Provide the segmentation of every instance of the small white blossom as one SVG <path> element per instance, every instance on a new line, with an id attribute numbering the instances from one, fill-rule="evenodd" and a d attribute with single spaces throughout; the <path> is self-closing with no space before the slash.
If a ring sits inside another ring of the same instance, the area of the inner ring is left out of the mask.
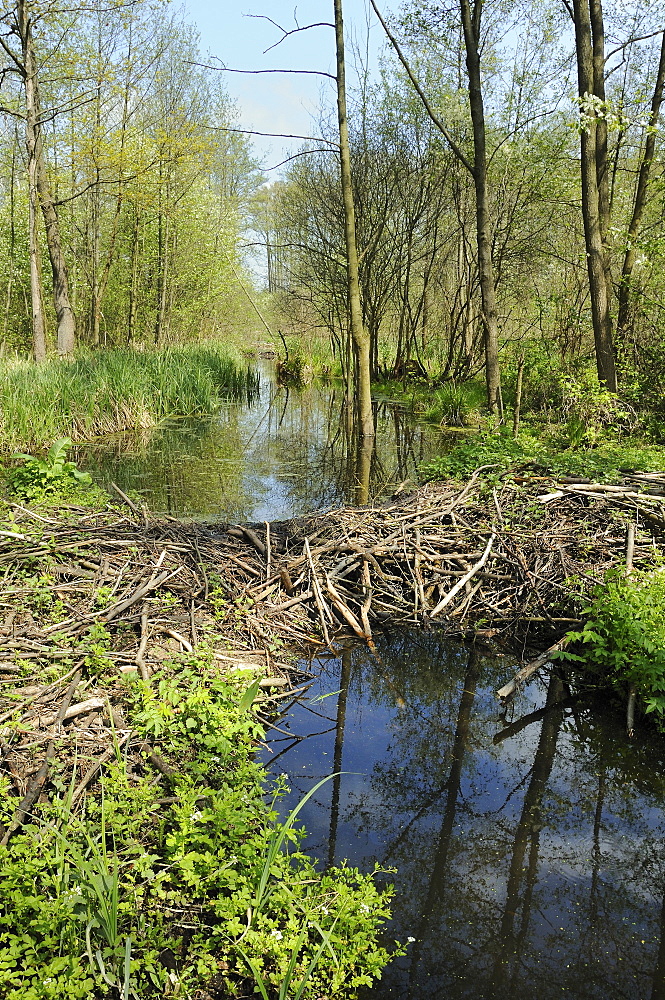
<path id="1" fill-rule="evenodd" d="M 416 939 L 413 936 L 409 936 L 407 939 L 407 943 L 411 943 L 415 942 Z"/>
<path id="2" fill-rule="evenodd" d="M 275 929 L 271 931 L 271 935 L 277 940 L 281 940 L 283 937 L 282 931 Z"/>
<path id="3" fill-rule="evenodd" d="M 203 815 L 201 811 L 195 811 L 197 812 L 192 813 L 191 817 L 190 817 L 192 821 L 197 822 L 201 820 Z"/>

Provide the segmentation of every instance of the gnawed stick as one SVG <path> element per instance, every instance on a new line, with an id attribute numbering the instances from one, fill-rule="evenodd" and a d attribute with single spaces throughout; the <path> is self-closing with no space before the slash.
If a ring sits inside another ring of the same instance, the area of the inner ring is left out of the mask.
<path id="1" fill-rule="evenodd" d="M 333 605 L 339 612 L 347 623 L 348 623 L 359 638 L 366 639 L 370 637 L 364 631 L 354 615 L 346 605 L 328 577 L 326 575 L 327 583 L 327 590 Z"/>
<path id="2" fill-rule="evenodd" d="M 145 653 L 147 648 L 148 638 L 148 616 L 144 613 L 141 617 L 141 637 L 138 651 L 135 660 L 135 662 L 140 672 L 141 677 L 146 683 L 149 679 L 149 674 L 147 666 L 145 662 Z"/>
<path id="3" fill-rule="evenodd" d="M 60 713 L 42 718 L 38 717 L 34 720 L 30 720 L 37 724 L 37 728 L 45 727 L 57 724 L 71 719 L 83 714 L 101 709 L 107 704 L 106 699 L 101 697 L 93 697 L 85 701 L 79 703 L 67 708 L 62 716 Z"/>
<path id="4" fill-rule="evenodd" d="M 167 570 L 156 576 L 142 585 L 128 598 L 109 609 L 103 617 L 104 621 L 109 622 L 126 610 L 152 590 L 158 589 L 166 580 L 170 579 L 180 572 L 182 568 L 181 566 L 172 571 Z"/>
<path id="5" fill-rule="evenodd" d="M 636 699 L 636 690 L 634 686 L 631 686 L 629 693 L 627 704 L 626 719 L 626 728 L 628 737 L 631 739 L 635 736 L 634 722 Z"/>
<path id="6" fill-rule="evenodd" d="M 371 607 L 372 597 L 372 589 L 371 576 L 369 562 L 364 560 L 362 570 L 362 579 L 364 588 L 366 592 L 365 600 L 360 608 L 361 620 L 367 636 L 367 640 L 370 648 L 375 649 L 375 645 L 372 638 L 372 633 L 369 618 L 369 612 Z"/>
<path id="7" fill-rule="evenodd" d="M 628 575 L 632 573 L 634 560 L 635 540 L 635 535 L 636 527 L 634 522 L 630 522 L 627 527 L 626 548 L 626 574 Z"/>
<path id="8" fill-rule="evenodd" d="M 326 644 L 330 646 L 330 640 L 324 610 L 324 603 L 315 568 L 313 561 L 308 537 L 305 537 L 304 546 L 311 572 L 312 586 L 312 590 L 319 615 Z"/>
<path id="9" fill-rule="evenodd" d="M 453 587 L 430 613 L 430 618 L 434 618 L 438 614 L 447 607 L 457 594 L 484 566 L 489 556 L 495 540 L 496 534 L 492 532 L 485 549 L 480 559 Z"/>
<path id="10" fill-rule="evenodd" d="M 271 572 L 271 551 L 270 528 L 270 522 L 265 520 L 266 543 L 265 541 L 266 549 L 266 570 L 265 577 L 267 583 L 270 580 Z"/>
<path id="11" fill-rule="evenodd" d="M 141 515 L 141 509 L 118 487 L 116 483 L 111 481 L 110 485 L 128 507 L 136 514 Z"/>
<path id="12" fill-rule="evenodd" d="M 34 777 L 30 788 L 20 803 L 13 819 L 0 842 L 0 846 L 6 846 L 14 832 L 21 827 L 40 794 L 48 778 L 51 761 L 55 755 L 55 741 L 52 734 L 48 744 L 44 760 Z M 54 733 L 65 717 L 73 696 L 81 680 L 81 673 L 78 669 L 68 687 L 54 721 Z"/>
<path id="13" fill-rule="evenodd" d="M 526 664 L 517 671 L 512 679 L 505 685 L 497 691 L 497 697 L 504 703 L 511 699 L 519 688 L 539 669 L 547 664 L 553 653 L 562 650 L 567 646 L 569 641 L 566 636 L 551 646 L 543 653 L 533 660 Z"/>
<path id="14" fill-rule="evenodd" d="M 80 667 L 82 663 L 79 663 L 63 676 L 56 681 L 42 687 L 36 692 L 31 695 L 20 702 L 16 703 L 10 710 L 0 715 L 0 724 L 11 718 L 17 711 L 21 711 L 31 704 L 62 684 L 72 676 Z"/>

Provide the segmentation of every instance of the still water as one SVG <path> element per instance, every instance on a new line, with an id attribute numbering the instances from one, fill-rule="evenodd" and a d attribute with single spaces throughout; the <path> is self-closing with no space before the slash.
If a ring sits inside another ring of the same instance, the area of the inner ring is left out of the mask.
<path id="1" fill-rule="evenodd" d="M 494 692 L 510 675 L 514 660 L 487 658 L 446 642 L 434 632 L 406 631 L 379 639 L 377 656 L 360 646 L 312 663 L 315 679 L 307 701 L 293 707 L 279 725 L 299 739 L 275 732 L 264 759 L 273 773 L 287 773 L 291 792 L 282 808 L 286 812 L 325 775 L 344 772 L 323 786 L 301 813 L 308 835 L 304 846 L 325 865 L 344 860 L 367 871 L 375 862 L 396 869 L 394 915 L 388 938 L 415 939 L 368 996 L 373 1000 L 457 1000 L 461 998 L 541 998 L 661 1000 L 665 997 L 665 839 L 665 755 L 662 741 L 642 737 L 628 743 L 619 720 L 599 707 L 569 698 L 558 680 L 534 685 L 520 696 L 506 719 L 500 718 Z"/>
<path id="2" fill-rule="evenodd" d="M 248 522 L 290 518 L 315 510 L 352 503 L 356 484 L 356 456 L 343 393 L 338 383 L 312 385 L 300 390 L 277 386 L 272 363 L 260 363 L 260 395 L 250 404 L 229 401 L 213 418 L 180 421 L 139 433 L 117 435 L 77 450 L 78 461 L 104 486 L 113 480 L 121 489 L 138 491 L 152 511 L 202 519 Z M 404 481 L 415 477 L 418 464 L 440 453 L 445 435 L 436 426 L 418 423 L 403 406 L 380 401 L 375 404 L 377 437 L 370 478 L 370 495 L 375 498 L 385 494 Z"/>
<path id="3" fill-rule="evenodd" d="M 444 641 L 434 632 L 404 631 L 379 639 L 377 655 L 359 646 L 312 662 L 315 678 L 307 700 L 293 707 L 279 725 L 295 738 L 274 732 L 266 762 L 274 773 L 287 773 L 292 791 L 282 807 L 287 812 L 321 777 L 343 771 L 311 800 L 301 816 L 309 832 L 305 847 L 325 865 L 346 859 L 366 871 L 375 864 L 396 869 L 394 915 L 388 937 L 410 942 L 407 955 L 393 963 L 367 1000 L 529 1000 L 567 997 L 576 1000 L 665 1000 L 665 742 L 640 734 L 631 744 L 619 719 L 605 706 L 567 699 L 558 682 L 534 684 L 517 699 L 508 718 L 500 719 L 494 692 L 511 674 L 512 661 L 482 657 Z M 341 391 L 335 385 L 288 391 L 276 385 L 269 365 L 263 366 L 260 397 L 250 406 L 232 402 L 207 421 L 183 421 L 139 435 L 122 435 L 79 451 L 79 461 L 102 482 L 138 491 L 153 510 L 209 520 L 263 521 L 353 502 L 357 467 Z M 370 494 L 379 497 L 416 473 L 417 465 L 446 447 L 440 430 L 417 422 L 401 407 L 377 404 L 377 448 L 371 471 Z"/>

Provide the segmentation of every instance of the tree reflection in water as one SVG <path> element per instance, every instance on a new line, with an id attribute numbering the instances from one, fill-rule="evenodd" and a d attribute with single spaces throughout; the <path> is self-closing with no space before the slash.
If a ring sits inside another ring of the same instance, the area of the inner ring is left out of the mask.
<path id="1" fill-rule="evenodd" d="M 363 505 L 376 496 L 383 496 L 406 479 L 415 479 L 418 463 L 441 452 L 443 445 L 442 431 L 431 425 L 421 425 L 398 404 L 375 402 L 376 437 L 374 447 L 360 448 L 351 408 L 347 404 L 342 384 L 312 385 L 300 390 L 276 385 L 272 370 L 263 365 L 260 397 L 250 404 L 230 402 L 221 407 L 216 417 L 203 420 L 184 420 L 136 434 L 118 435 L 78 449 L 76 459 L 102 483 L 115 482 L 124 490 L 139 490 L 152 510 L 179 515 L 238 521 L 258 521 L 288 518 L 320 509 L 353 503 Z"/>
<path id="2" fill-rule="evenodd" d="M 359 646 L 321 664 L 320 692 L 343 692 L 312 705 L 318 715 L 296 706 L 286 722 L 295 734 L 314 734 L 281 756 L 275 767 L 290 774 L 293 789 L 286 810 L 321 777 L 342 769 L 342 776 L 324 787 L 302 817 L 310 833 L 306 846 L 326 864 L 345 858 L 367 870 L 375 860 L 397 870 L 392 938 L 416 937 L 404 958 L 395 961 L 371 996 L 415 1000 L 474 998 L 550 998 L 566 996 L 580 1000 L 621 997 L 665 1000 L 665 945 L 661 945 L 665 886 L 663 749 L 659 741 L 626 742 L 621 723 L 601 708 L 570 701 L 558 677 L 519 696 L 515 717 L 543 707 L 526 726 L 509 728 L 505 739 L 493 739 L 502 730 L 493 693 L 511 667 L 444 642 L 436 633 L 404 632 L 379 640 L 377 657 Z"/>

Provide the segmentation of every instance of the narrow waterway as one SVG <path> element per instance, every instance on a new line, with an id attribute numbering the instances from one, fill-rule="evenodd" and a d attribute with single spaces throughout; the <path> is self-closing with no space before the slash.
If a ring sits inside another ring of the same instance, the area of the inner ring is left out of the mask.
<path id="1" fill-rule="evenodd" d="M 309 833 L 304 845 L 324 866 L 346 859 L 365 871 L 377 863 L 396 872 L 379 877 L 395 883 L 394 918 L 387 937 L 409 943 L 407 954 L 392 964 L 367 1000 L 455 1000 L 459 998 L 608 1000 L 665 1000 L 665 741 L 643 733 L 628 742 L 621 721 L 608 706 L 572 700 L 557 679 L 532 684 L 501 719 L 494 691 L 511 675 L 512 660 L 491 658 L 444 641 L 434 632 L 403 630 L 379 639 L 377 654 L 357 645 L 303 665 L 315 675 L 307 698 L 290 708 L 264 757 L 273 774 L 286 773 L 291 792 L 280 804 L 285 813 L 322 778 L 332 775 L 301 814 Z M 153 510 L 208 520 L 264 521 L 354 502 L 357 462 L 341 391 L 334 385 L 288 391 L 276 385 L 269 365 L 263 366 L 260 397 L 250 406 L 230 402 L 208 421 L 182 421 L 138 435 L 123 435 L 79 451 L 79 460 L 102 482 L 137 491 Z M 447 446 L 439 429 L 421 424 L 401 406 L 377 404 L 377 445 L 370 476 L 370 496 L 382 497 L 416 474 L 417 466 Z"/>
<path id="2" fill-rule="evenodd" d="M 377 655 L 357 646 L 307 665 L 316 675 L 307 701 L 292 707 L 279 728 L 294 734 L 274 733 L 263 759 L 274 774 L 286 773 L 291 791 L 280 806 L 285 814 L 326 775 L 334 775 L 305 806 L 301 815 L 308 834 L 304 847 L 326 865 L 345 860 L 366 871 L 376 862 L 397 872 L 382 877 L 395 883 L 394 918 L 387 937 L 409 942 L 407 955 L 393 963 L 370 995 L 373 1000 L 456 1000 L 460 998 L 546 1000 L 550 998 L 660 1000 L 665 997 L 665 786 L 663 741 L 642 737 L 630 744 L 618 720 L 598 705 L 572 700 L 556 677 L 521 694 L 506 719 L 500 717 L 494 692 L 510 673 L 511 660 L 489 658 L 444 641 L 434 632 L 402 632 L 380 638 Z"/>
<path id="3" fill-rule="evenodd" d="M 339 383 L 315 384 L 299 389 L 278 386 L 272 362 L 261 362 L 259 396 L 250 404 L 229 401 L 212 418 L 184 420 L 136 433 L 120 434 L 78 449 L 77 458 L 103 486 L 113 481 L 122 489 L 136 491 L 153 511 L 200 519 L 248 522 L 290 518 L 315 510 L 353 503 L 357 484 L 355 447 L 343 390 Z M 419 422 L 401 405 L 379 400 L 376 404 L 376 446 L 370 470 L 370 498 L 382 497 L 406 480 L 416 478 L 418 464 L 439 454 L 447 436 L 434 425 Z"/>

